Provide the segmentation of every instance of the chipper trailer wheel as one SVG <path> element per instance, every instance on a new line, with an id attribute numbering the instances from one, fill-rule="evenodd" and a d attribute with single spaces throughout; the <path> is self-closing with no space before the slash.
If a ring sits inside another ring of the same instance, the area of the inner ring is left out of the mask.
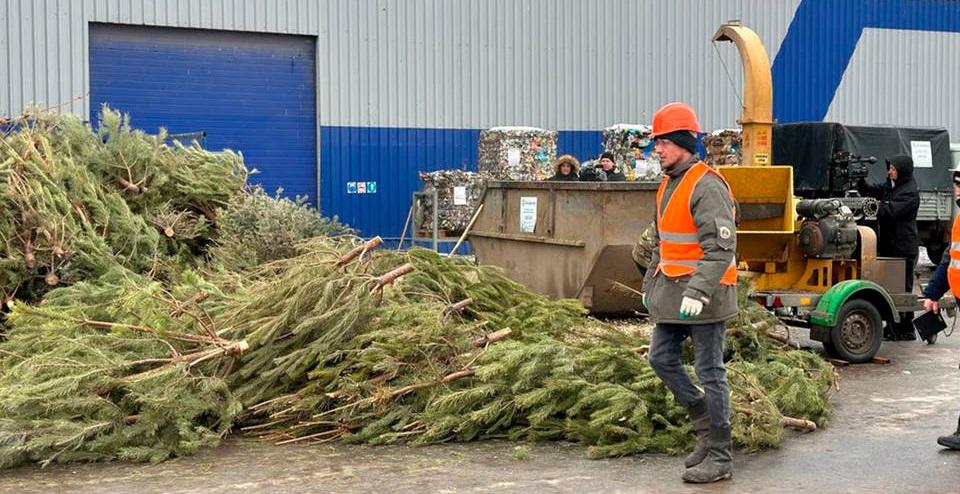
<path id="1" fill-rule="evenodd" d="M 882 342 L 882 320 L 878 309 L 869 301 L 861 299 L 853 299 L 844 303 L 838 314 L 837 321 L 830 331 L 830 341 L 824 344 L 825 349 L 835 357 L 853 363 L 869 362 L 877 353 Z"/>

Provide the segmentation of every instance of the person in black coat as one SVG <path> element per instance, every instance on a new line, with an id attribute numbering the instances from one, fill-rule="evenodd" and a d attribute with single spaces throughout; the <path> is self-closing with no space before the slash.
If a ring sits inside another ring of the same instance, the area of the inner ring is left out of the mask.
<path id="1" fill-rule="evenodd" d="M 609 152 L 605 152 L 601 155 L 600 164 L 606 176 L 606 181 L 626 181 L 626 177 L 623 172 L 616 168 L 613 154 Z"/>
<path id="2" fill-rule="evenodd" d="M 550 181 L 579 181 L 578 171 L 579 173 L 580 164 L 576 158 L 570 155 L 561 155 L 555 162 L 555 174 L 547 180 Z"/>
<path id="3" fill-rule="evenodd" d="M 916 219 L 920 203 L 918 186 L 913 177 L 914 167 L 912 157 L 898 154 L 887 161 L 887 172 L 888 180 L 881 184 L 871 184 L 862 179 L 858 186 L 861 194 L 880 199 L 880 207 L 877 215 L 878 227 L 878 255 L 886 257 L 903 257 L 906 262 L 905 272 L 906 276 L 905 284 L 907 292 L 912 292 L 914 279 L 914 268 L 918 257 L 919 237 Z M 896 333 L 887 337 L 910 340 L 916 338 L 912 324 L 912 313 L 901 313 L 901 322 Z"/>

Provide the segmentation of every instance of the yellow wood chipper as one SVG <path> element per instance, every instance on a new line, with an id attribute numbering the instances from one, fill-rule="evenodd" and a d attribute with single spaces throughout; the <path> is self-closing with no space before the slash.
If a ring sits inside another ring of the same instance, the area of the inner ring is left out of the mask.
<path id="1" fill-rule="evenodd" d="M 802 200 L 795 197 L 793 166 L 773 164 L 772 76 L 768 55 L 758 35 L 737 21 L 722 25 L 713 40 L 733 42 L 739 50 L 744 72 L 742 127 L 742 165 L 717 168 L 733 189 L 739 216 L 737 254 L 741 275 L 751 278 L 757 301 L 774 312 L 787 324 L 809 327 L 813 339 L 821 341 L 829 354 L 850 362 L 869 362 L 879 350 L 885 327 L 906 323 L 899 314 L 920 310 L 917 297 L 905 291 L 905 259 L 877 257 L 876 231 L 859 223 L 877 214 L 877 200 L 863 197 L 826 197 Z M 640 292 L 642 280 L 633 268 L 630 252 L 636 239 L 653 218 L 656 184 L 648 182 L 504 182 L 489 182 L 481 201 L 483 207 L 469 236 L 479 263 L 502 266 L 511 277 L 531 288 L 551 296 L 579 298 L 591 312 L 601 314 L 625 313 L 640 307 L 634 293 Z"/>

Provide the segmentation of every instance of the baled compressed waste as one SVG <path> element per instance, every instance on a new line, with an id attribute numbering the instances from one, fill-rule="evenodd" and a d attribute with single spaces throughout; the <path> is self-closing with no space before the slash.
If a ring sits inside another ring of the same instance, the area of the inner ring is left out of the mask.
<path id="1" fill-rule="evenodd" d="M 489 174 L 494 180 L 522 180 L 527 181 L 544 180 L 553 175 L 553 163 L 557 155 L 557 132 L 533 127 L 495 127 L 480 132 L 478 155 L 478 172 Z"/>
<path id="2" fill-rule="evenodd" d="M 453 233 L 462 232 L 466 227 L 480 201 L 486 182 L 491 178 L 486 174 L 454 169 L 431 172 L 420 172 L 420 178 L 426 184 L 423 191 L 429 192 L 435 190 L 437 195 L 437 205 L 429 204 L 419 213 L 423 216 L 418 223 L 423 229 L 433 230 L 433 207 L 437 208 L 438 229 Z"/>
<path id="3" fill-rule="evenodd" d="M 707 164 L 713 167 L 722 166 L 736 166 L 742 164 L 742 142 L 741 131 L 738 129 L 722 129 L 710 133 L 703 137 L 703 142 L 707 155 L 705 160 Z"/>
<path id="4" fill-rule="evenodd" d="M 604 151 L 614 154 L 616 166 L 626 174 L 628 180 L 658 180 L 662 175 L 657 154 L 653 150 L 652 126 L 637 124 L 618 124 L 603 129 L 603 143 Z"/>

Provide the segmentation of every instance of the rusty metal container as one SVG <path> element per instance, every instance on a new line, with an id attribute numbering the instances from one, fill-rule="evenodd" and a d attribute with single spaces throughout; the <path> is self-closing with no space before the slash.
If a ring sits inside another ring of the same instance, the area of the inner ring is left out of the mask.
<path id="1" fill-rule="evenodd" d="M 642 279 L 632 260 L 631 251 L 634 243 L 655 217 L 656 182 L 525 182 L 497 181 L 488 183 L 481 200 L 483 208 L 468 236 L 478 263 L 503 267 L 508 276 L 536 292 L 559 298 L 578 298 L 593 314 L 625 314 L 638 309 L 640 304 L 636 294 L 614 285 L 620 283 L 639 292 Z"/>

